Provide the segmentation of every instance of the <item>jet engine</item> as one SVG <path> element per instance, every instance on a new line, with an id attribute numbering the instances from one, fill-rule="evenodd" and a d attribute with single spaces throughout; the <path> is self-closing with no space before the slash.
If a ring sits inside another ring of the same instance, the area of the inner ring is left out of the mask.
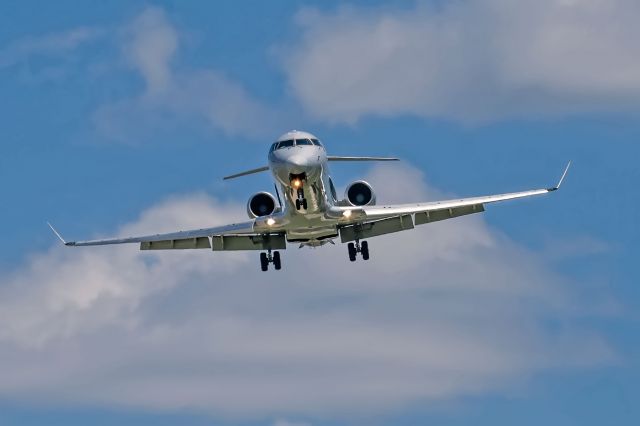
<path id="1" fill-rule="evenodd" d="M 370 184 L 365 181 L 357 181 L 352 183 L 346 188 L 344 197 L 346 202 L 351 205 L 354 206 L 375 205 L 376 199 L 375 194 Z"/>
<path id="2" fill-rule="evenodd" d="M 255 218 L 264 216 L 268 216 L 276 211 L 276 201 L 275 197 L 271 194 L 267 192 L 259 192 L 250 197 L 247 204 L 247 213 L 250 218 Z"/>

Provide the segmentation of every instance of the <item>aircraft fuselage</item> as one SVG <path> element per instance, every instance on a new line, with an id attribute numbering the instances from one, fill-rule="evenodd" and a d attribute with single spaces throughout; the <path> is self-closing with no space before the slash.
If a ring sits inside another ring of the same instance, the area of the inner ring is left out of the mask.
<path id="1" fill-rule="evenodd" d="M 331 209 L 338 201 L 335 197 L 329 173 L 326 150 L 313 135 L 305 132 L 292 131 L 282 136 L 272 147 L 268 157 L 269 167 L 279 187 L 279 192 L 283 199 L 282 211 L 277 216 L 271 215 L 278 222 L 269 229 L 276 230 L 279 224 L 286 224 L 286 236 L 289 241 L 310 241 L 317 243 L 323 239 L 338 236 L 337 226 L 340 220 L 331 214 Z M 275 145 L 290 140 L 296 141 L 290 146 L 281 146 Z M 303 208 L 300 200 L 305 200 Z"/>

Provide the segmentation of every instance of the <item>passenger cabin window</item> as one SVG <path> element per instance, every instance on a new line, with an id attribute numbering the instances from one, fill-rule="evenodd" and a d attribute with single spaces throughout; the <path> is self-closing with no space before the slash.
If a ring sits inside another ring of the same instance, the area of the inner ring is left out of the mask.
<path id="1" fill-rule="evenodd" d="M 296 139 L 296 146 L 309 145 L 313 145 L 311 141 L 310 140 L 305 138 L 306 139 Z"/>

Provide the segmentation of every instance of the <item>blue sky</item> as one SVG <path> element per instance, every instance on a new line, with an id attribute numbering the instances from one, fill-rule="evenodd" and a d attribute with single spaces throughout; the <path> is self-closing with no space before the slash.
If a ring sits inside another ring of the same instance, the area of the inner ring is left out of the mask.
<path id="1" fill-rule="evenodd" d="M 637 424 L 639 364 L 637 261 L 640 113 L 640 34 L 635 24 L 640 7 L 630 0 L 522 1 L 483 0 L 472 2 L 209 2 L 25 2 L 0 5 L 0 175 L 2 192 L 0 266 L 0 424 L 214 424 L 219 425 L 474 424 Z M 569 158 L 574 164 L 560 193 L 489 208 L 481 217 L 462 218 L 371 241 L 372 260 L 351 265 L 342 245 L 314 250 L 288 249 L 283 255 L 284 270 L 279 275 L 259 273 L 254 253 L 141 253 L 133 246 L 75 250 L 60 247 L 45 225 L 49 219 L 70 239 L 186 228 L 243 220 L 248 195 L 273 188 L 268 174 L 222 183 L 221 176 L 263 165 L 270 142 L 292 128 L 311 130 L 335 155 L 394 155 L 403 159 L 400 166 L 339 165 L 331 168 L 339 189 L 359 177 L 372 181 L 380 201 L 399 202 L 512 191 L 552 185 Z"/>

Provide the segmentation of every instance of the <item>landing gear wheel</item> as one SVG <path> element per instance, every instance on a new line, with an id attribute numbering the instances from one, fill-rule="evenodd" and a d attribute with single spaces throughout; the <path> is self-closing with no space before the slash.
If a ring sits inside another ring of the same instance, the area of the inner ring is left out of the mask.
<path id="1" fill-rule="evenodd" d="M 281 268 L 281 262 L 280 253 L 277 251 L 276 250 L 273 254 L 273 262 L 275 270 L 280 270 Z"/>
<path id="2" fill-rule="evenodd" d="M 303 188 L 299 187 L 297 190 L 296 209 L 299 210 L 302 208 L 307 209 L 307 203 L 304 192 Z"/>
<path id="3" fill-rule="evenodd" d="M 356 259 L 357 250 L 356 249 L 354 243 L 348 243 L 348 248 L 349 260 L 353 263 Z"/>
<path id="4" fill-rule="evenodd" d="M 360 252 L 361 252 L 363 260 L 368 260 L 369 258 L 369 254 L 368 243 L 367 241 L 363 241 L 361 244 Z"/>
<path id="5" fill-rule="evenodd" d="M 260 259 L 261 269 L 262 271 L 266 271 L 268 270 L 268 266 L 269 260 L 266 253 L 260 253 Z"/>

